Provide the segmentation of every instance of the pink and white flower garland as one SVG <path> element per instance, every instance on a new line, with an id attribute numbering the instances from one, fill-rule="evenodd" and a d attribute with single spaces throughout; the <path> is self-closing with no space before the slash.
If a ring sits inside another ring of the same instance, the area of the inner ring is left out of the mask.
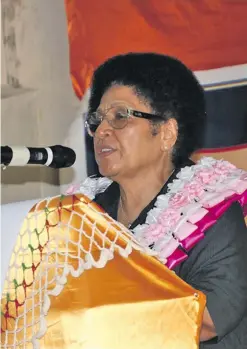
<path id="1" fill-rule="evenodd" d="M 207 157 L 202 159 L 196 164 L 192 166 L 182 168 L 172 183 L 168 185 L 168 190 L 166 194 L 162 194 L 158 196 L 153 209 L 148 212 L 145 224 L 136 226 L 133 230 L 137 239 L 142 244 L 146 246 L 152 245 L 152 249 L 157 252 L 157 258 L 170 268 L 172 268 L 187 258 L 187 251 L 189 250 L 204 237 L 204 232 L 220 217 L 233 201 L 239 201 L 243 208 L 247 203 L 247 173 L 237 168 L 228 162 Z M 85 182 L 79 186 L 70 187 L 66 194 L 72 194 L 78 190 L 93 200 L 97 194 L 105 191 L 112 181 L 107 178 L 87 178 Z"/>

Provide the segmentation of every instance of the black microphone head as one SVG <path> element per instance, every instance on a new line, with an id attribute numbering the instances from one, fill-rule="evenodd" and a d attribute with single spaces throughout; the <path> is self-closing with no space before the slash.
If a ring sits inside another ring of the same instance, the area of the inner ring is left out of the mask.
<path id="1" fill-rule="evenodd" d="M 76 158 L 76 154 L 73 149 L 63 146 L 59 145 L 55 145 L 50 147 L 53 153 L 53 159 L 50 165 L 48 166 L 50 167 L 58 169 L 59 168 L 64 168 L 72 166 L 75 162 Z"/>

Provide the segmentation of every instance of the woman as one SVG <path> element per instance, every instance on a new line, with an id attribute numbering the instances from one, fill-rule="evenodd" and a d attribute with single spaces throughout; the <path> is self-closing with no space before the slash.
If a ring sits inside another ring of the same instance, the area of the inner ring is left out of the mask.
<path id="1" fill-rule="evenodd" d="M 216 162 L 211 159 L 206 160 L 196 167 L 189 158 L 192 153 L 201 146 L 206 116 L 203 90 L 190 70 L 177 60 L 171 57 L 150 53 L 130 54 L 113 57 L 100 66 L 94 73 L 87 122 L 88 131 L 93 138 L 96 159 L 101 175 L 113 181 L 103 193 L 97 194 L 95 200 L 109 214 L 145 240 L 147 244 L 159 251 L 165 246 L 165 238 L 161 230 L 177 219 L 176 214 L 184 214 L 183 208 L 189 207 L 188 197 L 176 195 L 176 200 L 172 202 L 174 210 L 152 229 L 147 229 L 148 219 L 157 218 L 154 208 L 163 200 L 167 199 L 167 192 L 172 190 L 179 191 L 181 179 L 192 174 L 192 182 L 187 181 L 188 194 L 193 189 L 196 194 L 194 201 L 199 202 L 202 194 L 211 195 L 206 188 L 208 177 L 212 183 L 229 171 L 238 175 L 239 171 L 229 164 Z M 247 275 L 246 271 L 247 259 L 247 235 L 242 209 L 237 200 L 228 201 L 227 209 L 214 220 L 210 221 L 210 228 L 206 230 L 205 237 L 186 250 L 175 235 L 170 236 L 176 247 L 176 253 L 180 253 L 175 262 L 167 259 L 168 254 L 160 255 L 160 259 L 170 263 L 170 267 L 185 281 L 206 294 L 207 305 L 204 313 L 200 348 L 224 349 L 245 348 L 247 341 Z M 206 187 L 196 187 L 193 180 L 194 172 L 198 173 Z M 246 179 L 241 171 L 242 184 L 246 186 Z M 206 209 L 200 206 L 201 217 Z M 210 174 L 211 167 L 216 170 Z M 145 238 L 145 231 L 149 233 Z"/>

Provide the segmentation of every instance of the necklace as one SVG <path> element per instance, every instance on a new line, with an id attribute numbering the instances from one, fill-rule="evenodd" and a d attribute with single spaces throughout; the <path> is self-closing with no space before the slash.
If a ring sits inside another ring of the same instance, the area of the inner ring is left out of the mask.
<path id="1" fill-rule="evenodd" d="M 129 220 L 128 215 L 125 210 L 124 207 L 123 202 L 121 196 L 120 197 L 118 210 L 118 214 L 121 209 L 121 212 L 124 217 L 123 217 L 126 222 L 126 227 L 130 228 L 133 222 L 133 220 L 131 221 Z M 175 170 L 176 169 L 172 170 L 165 183 L 164 185 L 163 183 L 162 189 L 164 186 L 169 180 L 173 174 Z"/>
<path id="2" fill-rule="evenodd" d="M 126 219 L 126 225 L 129 229 L 130 228 L 132 223 L 133 222 L 129 221 L 127 213 L 126 213 L 124 208 L 123 205 L 121 197 L 120 196 L 118 211 L 118 215 L 119 213 L 120 209 L 122 213 L 124 217 L 123 217 L 125 221 Z"/>

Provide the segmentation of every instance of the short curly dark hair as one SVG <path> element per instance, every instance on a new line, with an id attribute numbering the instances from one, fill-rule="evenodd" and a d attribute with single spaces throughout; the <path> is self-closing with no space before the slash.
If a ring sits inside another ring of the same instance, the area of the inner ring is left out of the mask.
<path id="1" fill-rule="evenodd" d="M 174 147 L 172 160 L 174 165 L 178 166 L 185 162 L 192 153 L 201 147 L 204 136 L 204 127 L 206 116 L 204 94 L 203 89 L 192 72 L 180 61 L 170 56 L 153 53 L 130 53 L 119 55 L 111 58 L 97 68 L 94 73 L 92 80 L 91 91 L 91 96 L 89 102 L 89 112 L 95 111 L 98 107 L 102 97 L 108 88 L 115 84 L 132 87 L 137 94 L 143 99 L 148 102 L 154 113 L 160 115 L 165 121 L 171 118 L 175 118 L 178 124 L 178 137 Z"/>

